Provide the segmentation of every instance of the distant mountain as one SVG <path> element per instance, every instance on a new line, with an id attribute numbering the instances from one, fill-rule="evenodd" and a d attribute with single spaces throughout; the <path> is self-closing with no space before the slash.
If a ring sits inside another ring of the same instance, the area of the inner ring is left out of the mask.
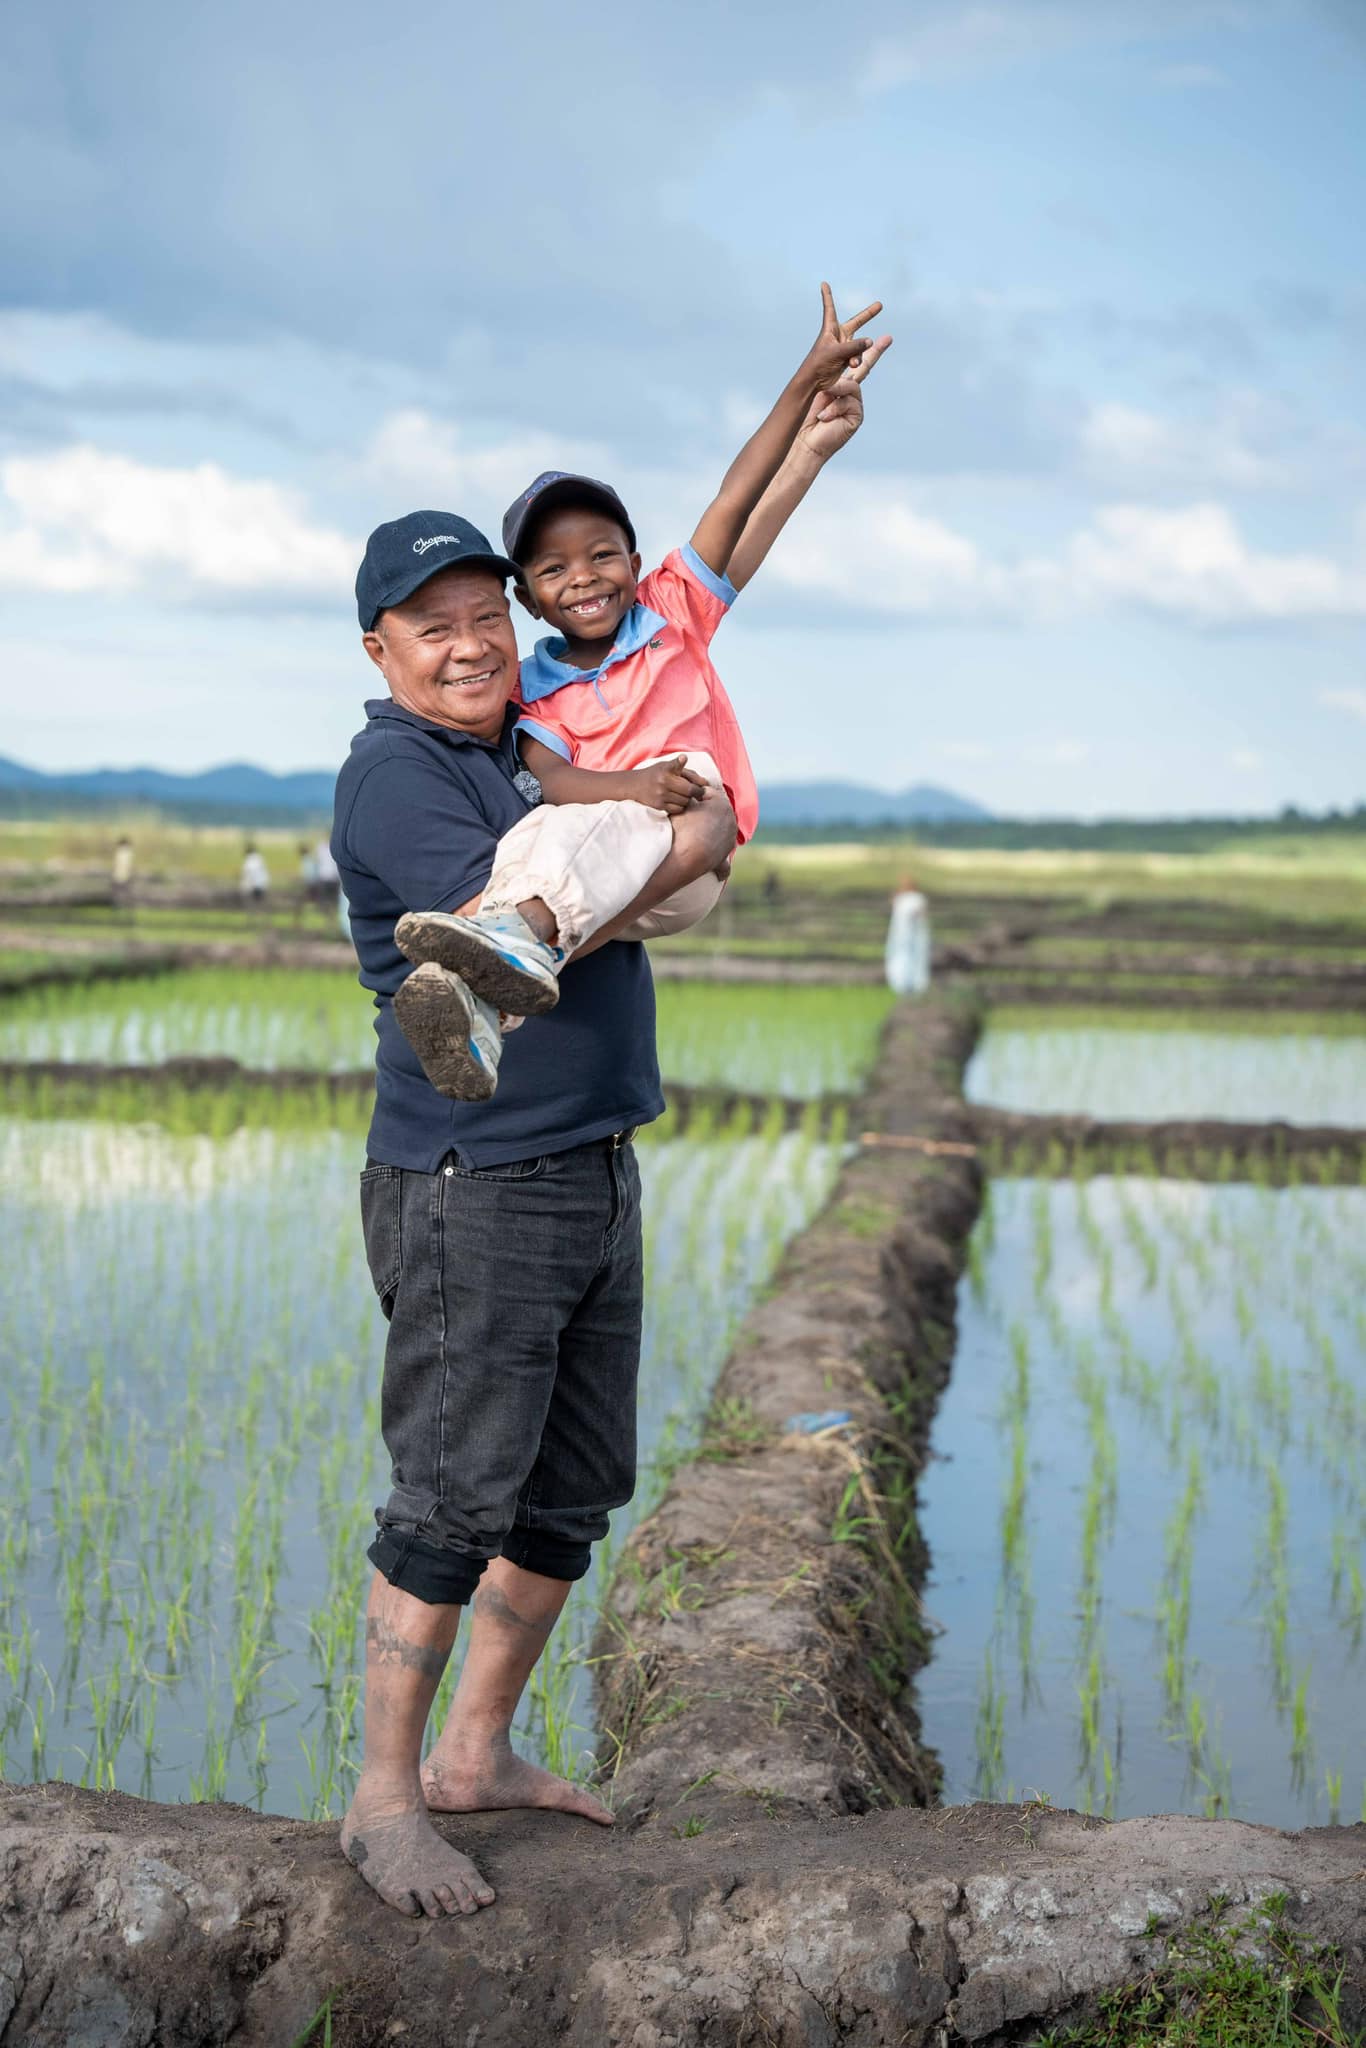
<path id="1" fill-rule="evenodd" d="M 149 767 L 95 770 L 83 773 L 47 774 L 0 756 L 0 793 L 14 793 L 32 811 L 36 800 L 50 799 L 69 807 L 73 800 L 85 800 L 104 807 L 142 803 L 174 809 L 210 809 L 217 813 L 328 813 L 331 808 L 336 771 L 318 770 L 278 775 L 246 763 L 229 764 L 193 775 L 182 775 Z"/>
<path id="2" fill-rule="evenodd" d="M 279 775 L 242 762 L 194 774 L 178 774 L 147 767 L 52 775 L 0 756 L 0 804 L 32 813 L 47 804 L 64 808 L 148 804 L 179 812 L 193 811 L 231 818 L 328 814 L 332 808 L 334 771 L 305 771 Z M 776 828 L 844 825 L 859 827 L 900 824 L 987 821 L 992 814 L 973 802 L 931 785 L 919 785 L 891 794 L 860 783 L 823 781 L 767 785 L 761 792 L 763 822 Z"/>
<path id="3" fill-rule="evenodd" d="M 940 822 L 983 822 L 994 815 L 976 803 L 933 785 L 917 784 L 894 794 L 854 782 L 822 781 L 767 785 L 761 791 L 762 823 L 772 827 L 851 825 L 861 827 Z"/>

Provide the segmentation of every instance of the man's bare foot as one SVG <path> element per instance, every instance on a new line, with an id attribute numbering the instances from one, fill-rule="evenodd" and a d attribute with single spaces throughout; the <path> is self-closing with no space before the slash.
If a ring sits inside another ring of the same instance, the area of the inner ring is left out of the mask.
<path id="1" fill-rule="evenodd" d="M 397 1808 L 394 1801 L 367 1798 L 360 1786 L 340 1830 L 342 1853 L 385 1902 L 407 1916 L 471 1914 L 494 1901 L 495 1892 L 472 1861 L 446 1843 L 434 1829 L 425 1809 Z"/>
<path id="2" fill-rule="evenodd" d="M 422 1788 L 429 1810 L 455 1813 L 512 1808 L 533 1808 L 566 1812 L 606 1826 L 615 1824 L 612 1812 L 586 1788 L 575 1785 L 516 1755 L 506 1737 L 478 1748 L 471 1745 L 445 1757 L 434 1751 L 421 1769 Z"/>

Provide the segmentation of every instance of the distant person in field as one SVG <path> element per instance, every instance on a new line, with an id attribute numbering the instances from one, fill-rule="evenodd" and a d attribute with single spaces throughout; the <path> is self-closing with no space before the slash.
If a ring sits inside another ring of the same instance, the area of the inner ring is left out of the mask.
<path id="1" fill-rule="evenodd" d="M 270 884 L 269 871 L 264 857 L 253 843 L 248 843 L 244 855 L 239 878 L 239 888 L 244 899 L 254 907 L 259 908 L 264 905 Z"/>
<path id="2" fill-rule="evenodd" d="M 522 578 L 535 602 L 536 579 L 456 514 L 432 511 L 387 523 L 372 534 L 356 585 L 364 647 L 386 680 L 338 778 L 332 838 L 364 984 L 376 993 L 377 1078 L 360 1201 L 367 1260 L 388 1326 L 381 1409 L 393 1485 L 377 1515 L 366 1621 L 365 1759 L 341 1832 L 342 1851 L 382 1899 L 406 1915 L 472 1913 L 495 1896 L 483 1874 L 433 1827 L 429 1813 L 534 1806 L 608 1825 L 613 1816 L 593 1794 L 517 1756 L 509 1737 L 518 1703 L 571 1590 L 634 1484 L 636 1391 L 643 1299 L 640 1185 L 632 1132 L 662 1113 L 652 983 L 645 947 L 619 936 L 681 889 L 715 873 L 733 844 L 738 821 L 722 788 L 679 804 L 663 857 L 644 864 L 645 884 L 589 937 L 559 928 L 546 902 L 516 905 L 537 944 L 566 953 L 556 1006 L 508 1038 L 497 1094 L 465 1102 L 440 1095 L 397 1024 L 396 997 L 414 974 L 394 938 L 405 911 L 434 910 L 473 921 L 490 887 L 502 845 L 539 797 L 519 757 L 516 729 L 529 712 L 560 723 L 559 691 L 528 706 L 516 698 L 519 665 L 506 582 Z M 728 556 L 731 580 L 755 566 L 824 463 L 859 427 L 863 396 L 853 379 L 814 395 L 759 484 L 759 501 Z M 609 520 L 608 560 L 591 566 L 581 602 L 608 591 L 619 642 L 635 607 L 633 548 Z M 465 1605 L 471 1609 L 466 1657 L 447 1720 L 424 1764 L 423 1734 Z M 616 701 L 611 646 L 559 596 L 574 624 L 573 650 L 599 663 L 605 701 Z M 676 567 L 695 604 L 721 608 L 706 575 Z M 557 507 L 556 517 L 603 519 L 602 499 Z M 587 669 L 568 661 L 570 690 L 588 691 Z M 649 637 L 682 632 L 661 617 Z"/>
<path id="3" fill-rule="evenodd" d="M 721 791 L 736 815 L 738 844 L 752 836 L 758 817 L 757 789 L 735 714 L 710 657 L 710 642 L 734 600 L 760 566 L 801 495 L 760 502 L 801 431 L 845 430 L 838 392 L 864 377 L 891 341 L 858 339 L 857 330 L 882 309 L 877 301 L 843 324 L 823 283 L 821 331 L 771 411 L 732 463 L 690 541 L 643 579 L 632 518 L 612 486 L 585 476 L 548 471 L 537 477 L 508 509 L 501 526 L 505 552 L 517 565 L 517 600 L 553 630 L 521 665 L 515 744 L 534 806 L 501 841 L 475 914 L 424 908 L 400 920 L 396 943 L 417 968 L 395 996 L 395 1013 L 434 1088 L 455 1099 L 487 1100 L 497 1087 L 504 1016 L 541 1015 L 556 1005 L 563 963 L 635 897 L 671 850 L 674 819 Z M 711 912 L 724 886 L 729 861 L 659 904 L 622 935 L 642 940 L 688 929 Z"/>
<path id="4" fill-rule="evenodd" d="M 123 834 L 116 842 L 111 861 L 111 895 L 115 908 L 130 908 L 135 870 L 135 851 L 131 839 Z"/>
<path id="5" fill-rule="evenodd" d="M 315 877 L 314 892 L 319 906 L 324 909 L 331 909 L 335 903 L 339 887 L 339 875 L 328 840 L 321 837 L 313 848 L 314 873 Z"/>
<path id="6" fill-rule="evenodd" d="M 891 900 L 891 914 L 885 948 L 885 969 L 888 986 L 899 995 L 918 995 L 926 993 L 930 984 L 931 962 L 931 941 L 928 903 L 911 876 L 905 875 Z"/>

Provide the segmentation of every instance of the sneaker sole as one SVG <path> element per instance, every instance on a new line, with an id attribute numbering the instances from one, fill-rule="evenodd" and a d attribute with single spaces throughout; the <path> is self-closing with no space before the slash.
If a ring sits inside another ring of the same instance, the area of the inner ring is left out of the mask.
<path id="1" fill-rule="evenodd" d="M 555 1008 L 559 998 L 559 982 L 554 976 L 548 982 L 503 957 L 492 943 L 473 932 L 439 923 L 425 914 L 409 912 L 402 917 L 395 928 L 395 941 L 405 956 L 417 964 L 434 963 L 461 977 L 472 991 L 497 1008 L 517 1015 L 543 1015 Z"/>
<path id="2" fill-rule="evenodd" d="M 426 1076 L 440 1095 L 454 1100 L 483 1101 L 490 1099 L 497 1088 L 497 1075 L 475 1056 L 468 1038 L 468 1018 L 458 998 L 438 979 L 415 973 L 406 979 L 394 996 L 394 1010 L 407 1041 L 419 1057 Z"/>

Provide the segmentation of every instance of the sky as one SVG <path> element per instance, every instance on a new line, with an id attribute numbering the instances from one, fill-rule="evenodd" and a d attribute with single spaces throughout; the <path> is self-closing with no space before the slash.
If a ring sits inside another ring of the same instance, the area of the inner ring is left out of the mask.
<path id="1" fill-rule="evenodd" d="M 336 765 L 375 690 L 350 591 L 369 528 L 418 506 L 463 513 L 495 537 L 506 502 L 543 467 L 587 470 L 621 489 L 651 561 L 688 536 L 734 454 L 816 336 L 822 277 L 844 311 L 878 296 L 895 342 L 868 382 L 865 427 L 824 472 L 715 643 L 761 783 L 836 777 L 894 788 L 929 780 L 1013 815 L 1240 813 L 1350 805 L 1366 799 L 1366 9 L 1361 0 L 869 0 L 847 17 L 796 0 L 560 8 L 381 10 L 354 0 L 240 0 L 231 10 L 10 0 L 0 104 L 0 752 L 46 769 L 149 763 L 185 771 L 245 758 L 278 770 Z"/>

